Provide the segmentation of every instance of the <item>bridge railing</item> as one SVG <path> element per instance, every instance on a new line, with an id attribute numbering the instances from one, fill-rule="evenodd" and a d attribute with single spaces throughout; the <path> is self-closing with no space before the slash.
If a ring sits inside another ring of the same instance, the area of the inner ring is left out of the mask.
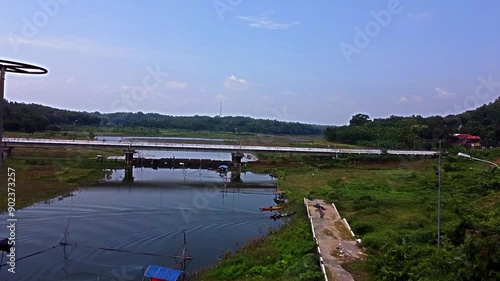
<path id="1" fill-rule="evenodd" d="M 289 147 L 267 146 L 249 146 L 235 145 L 213 144 L 172 143 L 158 142 L 132 141 L 108 141 L 86 140 L 73 140 L 51 139 L 17 138 L 4 138 L 3 140 L 6 146 L 10 143 L 15 144 L 29 144 L 33 145 L 40 144 L 66 145 L 101 146 L 112 146 L 125 148 L 130 147 L 136 149 L 152 149 L 150 148 L 166 149 L 170 148 L 175 149 L 180 149 L 230 151 L 279 152 L 329 154 L 333 155 L 338 154 L 372 154 L 379 155 L 383 153 L 380 149 L 353 149 L 319 148 Z M 387 154 L 394 155 L 415 155 L 428 156 L 437 155 L 437 152 L 433 151 L 401 150 L 387 150 Z"/>

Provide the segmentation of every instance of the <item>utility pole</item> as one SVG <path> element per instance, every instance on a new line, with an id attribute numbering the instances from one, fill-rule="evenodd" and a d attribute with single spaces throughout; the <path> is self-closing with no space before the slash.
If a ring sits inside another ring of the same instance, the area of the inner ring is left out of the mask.
<path id="1" fill-rule="evenodd" d="M 3 149 L 3 110 L 4 94 L 6 67 L 0 64 L 0 147 L 1 151 L 0 158 L 0 176 L 1 174 L 2 169 Z M 1 181 L 1 176 L 0 179 Z"/>
<path id="2" fill-rule="evenodd" d="M 222 115 L 222 102 L 220 102 L 220 110 L 219 117 L 223 116 Z"/>
<path id="3" fill-rule="evenodd" d="M 440 205 L 441 197 L 441 166 L 442 158 L 441 143 L 441 139 L 439 142 L 439 150 L 438 177 L 438 221 L 437 240 L 437 246 L 440 247 L 440 230 L 441 226 L 440 215 L 440 209 L 441 203 Z"/>

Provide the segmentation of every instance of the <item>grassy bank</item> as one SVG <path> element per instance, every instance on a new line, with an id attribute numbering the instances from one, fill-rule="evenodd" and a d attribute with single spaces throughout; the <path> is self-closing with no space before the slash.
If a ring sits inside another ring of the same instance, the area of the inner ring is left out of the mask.
<path id="1" fill-rule="evenodd" d="M 8 167 L 15 170 L 16 209 L 18 209 L 59 196 L 63 196 L 71 192 L 80 186 L 96 183 L 100 179 L 104 178 L 105 174 L 104 169 L 117 168 L 124 168 L 124 162 L 96 162 L 95 158 L 97 154 L 108 155 L 121 155 L 120 151 L 106 150 L 68 149 L 47 149 L 15 148 L 13 152 L 13 158 L 4 160 L 2 166 L 2 181 L 6 181 Z M 2 209 L 6 209 L 7 203 L 7 188 L 1 188 L 0 193 L 1 203 Z"/>
<path id="2" fill-rule="evenodd" d="M 291 200 L 291 209 L 303 211 L 302 198 L 308 196 L 325 199 L 336 204 L 342 216 L 347 218 L 355 232 L 360 238 L 369 255 L 368 259 L 354 262 L 345 265 L 353 274 L 356 280 L 495 280 L 499 277 L 498 264 L 500 221 L 500 172 L 486 165 L 456 158 L 456 151 L 451 151 L 443 157 L 442 173 L 441 248 L 436 247 L 437 227 L 437 159 L 379 158 L 349 158 L 319 161 L 302 157 L 285 156 L 271 158 L 272 163 L 254 166 L 252 170 L 278 173 L 280 177 L 280 187 L 286 190 Z M 285 228 L 258 242 L 225 257 L 224 261 L 196 277 L 195 280 L 321 280 L 318 266 L 306 261 L 312 256 L 310 231 L 306 215 L 302 214 L 294 218 Z M 477 150 L 470 152 L 476 156 L 500 162 L 500 150 Z M 288 268 L 280 268 L 279 263 L 286 264 Z M 293 249 L 301 249 L 292 254 Z"/>

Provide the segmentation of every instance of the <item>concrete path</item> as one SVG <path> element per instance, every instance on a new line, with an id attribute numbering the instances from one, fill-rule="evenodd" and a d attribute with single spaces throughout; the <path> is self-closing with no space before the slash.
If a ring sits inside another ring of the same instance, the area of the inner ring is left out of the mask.
<path id="1" fill-rule="evenodd" d="M 351 274 L 342 268 L 342 263 L 355 259 L 363 258 L 365 255 L 360 247 L 359 248 L 351 231 L 347 226 L 346 222 L 342 219 L 334 206 L 326 203 L 322 200 L 316 200 L 312 201 L 304 198 L 304 202 L 308 209 L 308 214 L 310 218 L 315 239 L 318 245 L 319 250 L 329 280 L 350 281 L 354 280 Z M 323 208 L 315 207 L 318 202 Z"/>

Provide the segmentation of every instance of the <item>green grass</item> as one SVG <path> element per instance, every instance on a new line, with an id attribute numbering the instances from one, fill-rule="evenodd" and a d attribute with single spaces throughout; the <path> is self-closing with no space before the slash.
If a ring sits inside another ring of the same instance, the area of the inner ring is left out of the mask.
<path id="1" fill-rule="evenodd" d="M 480 279 L 496 268 L 498 264 L 494 255 L 485 261 L 480 253 L 485 251 L 498 252 L 498 242 L 500 207 L 500 172 L 480 163 L 460 160 L 455 156 L 457 151 L 451 151 L 443 157 L 442 192 L 442 248 L 436 248 L 437 222 L 437 159 L 399 158 L 386 159 L 358 158 L 332 160 L 293 156 L 284 156 L 272 158 L 266 163 L 251 167 L 253 171 L 274 173 L 279 175 L 280 187 L 286 191 L 291 200 L 290 204 L 293 209 L 304 209 L 302 198 L 308 196 L 325 199 L 336 204 L 342 216 L 347 218 L 356 235 L 360 238 L 369 255 L 367 259 L 351 262 L 346 265 L 346 269 L 352 272 L 355 280 L 468 280 L 466 276 L 475 276 L 469 280 Z M 301 244 L 310 245 L 309 228 L 306 216 L 295 216 L 285 230 L 273 234 L 256 245 L 242 249 L 211 269 L 198 276 L 199 280 L 317 280 L 313 272 L 320 270 L 313 266 L 309 276 L 285 275 L 286 270 L 276 267 L 276 260 L 288 260 L 287 265 L 299 261 L 299 257 L 287 257 L 285 253 L 288 247 L 297 247 Z M 500 150 L 477 151 L 470 152 L 476 156 L 498 161 L 500 157 Z M 289 232 L 300 234 L 304 239 L 291 239 L 287 236 Z M 261 257 L 265 254 L 270 260 Z"/>
<path id="2" fill-rule="evenodd" d="M 107 155 L 121 155 L 120 151 L 108 150 L 95 150 L 83 149 L 79 150 L 71 149 L 55 149 L 51 148 L 43 149 L 21 148 L 15 148 L 13 151 L 13 158 L 4 160 L 2 164 L 2 176 L 5 180 L 8 168 L 15 169 L 15 174 L 16 206 L 18 209 L 32 205 L 38 202 L 47 200 L 59 196 L 63 196 L 82 186 L 95 183 L 105 177 L 105 173 L 104 169 L 124 168 L 124 162 L 96 162 L 95 157 L 98 154 Z M 7 188 L 0 189 L 1 206 L 7 206 Z"/>
<path id="3" fill-rule="evenodd" d="M 317 261 L 315 254 L 315 244 L 312 239 L 312 235 L 305 210 L 306 209 L 302 208 L 297 210 L 300 213 L 296 215 L 300 219 L 295 219 L 278 230 L 271 233 L 270 237 L 264 238 L 257 238 L 249 241 L 240 249 L 233 254 L 227 254 L 220 263 L 194 277 L 194 280 L 323 280 Z"/>

